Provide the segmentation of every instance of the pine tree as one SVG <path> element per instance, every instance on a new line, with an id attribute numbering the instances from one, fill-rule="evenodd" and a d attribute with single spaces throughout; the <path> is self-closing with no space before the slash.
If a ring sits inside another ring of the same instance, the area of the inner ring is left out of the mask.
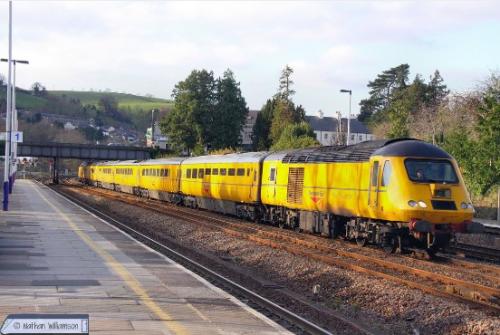
<path id="1" fill-rule="evenodd" d="M 232 71 L 228 69 L 224 73 L 223 77 L 217 79 L 215 98 L 216 102 L 214 110 L 214 123 L 211 130 L 218 135 L 213 138 L 211 145 L 211 149 L 235 148 L 240 144 L 241 138 L 241 130 L 245 122 L 248 111 L 245 99 L 242 96 L 239 84 L 235 79 Z"/>
<path id="2" fill-rule="evenodd" d="M 267 150 L 271 146 L 272 142 L 270 138 L 270 134 L 271 124 L 273 119 L 273 115 L 276 102 L 276 98 L 268 99 L 265 105 L 261 109 L 258 114 L 256 120 L 252 133 L 252 144 L 254 150 Z"/>

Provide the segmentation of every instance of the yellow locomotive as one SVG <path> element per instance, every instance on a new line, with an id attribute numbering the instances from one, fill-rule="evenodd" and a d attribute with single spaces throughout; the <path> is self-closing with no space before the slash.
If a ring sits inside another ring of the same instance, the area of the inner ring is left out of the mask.
<path id="1" fill-rule="evenodd" d="M 481 228 L 471 221 L 474 211 L 455 160 L 443 150 L 426 142 L 410 139 L 399 139 L 384 141 L 370 141 L 351 146 L 314 148 L 277 152 L 255 152 L 234 154 L 153 160 L 138 162 L 111 162 L 81 165 L 80 178 L 94 185 L 214 211 L 327 236 L 343 236 L 362 245 L 369 243 L 380 245 L 390 252 L 411 248 L 425 249 L 431 253 L 447 245 L 454 232 L 474 232 Z"/>

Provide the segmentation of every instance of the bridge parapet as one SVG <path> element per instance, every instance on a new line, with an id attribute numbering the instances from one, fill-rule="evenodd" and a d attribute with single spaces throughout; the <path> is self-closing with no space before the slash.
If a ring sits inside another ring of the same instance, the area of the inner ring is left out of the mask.
<path id="1" fill-rule="evenodd" d="M 122 146 L 114 146 L 81 144 L 59 143 L 18 143 L 18 157 L 45 157 L 65 159 L 100 160 L 142 160 L 151 158 L 152 150 L 149 148 Z"/>

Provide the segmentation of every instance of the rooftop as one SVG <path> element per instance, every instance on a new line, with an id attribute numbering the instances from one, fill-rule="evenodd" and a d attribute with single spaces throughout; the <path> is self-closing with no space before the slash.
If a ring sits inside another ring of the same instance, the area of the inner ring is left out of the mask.
<path id="1" fill-rule="evenodd" d="M 315 131 L 326 131 L 337 132 L 338 128 L 338 119 L 334 117 L 324 117 L 312 116 L 306 115 L 306 120 L 311 126 Z M 351 119 L 350 125 L 350 129 L 351 133 L 370 134 L 372 133 L 368 129 L 363 123 L 356 119 Z M 347 129 L 347 118 L 342 118 L 342 129 L 343 131 Z"/>

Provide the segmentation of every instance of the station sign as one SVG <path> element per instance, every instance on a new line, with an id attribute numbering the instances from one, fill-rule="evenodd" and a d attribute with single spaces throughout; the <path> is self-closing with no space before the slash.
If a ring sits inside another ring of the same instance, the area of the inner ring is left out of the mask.
<path id="1" fill-rule="evenodd" d="M 12 131 L 11 134 L 11 142 L 22 143 L 23 141 L 23 132 L 19 131 Z M 6 141 L 5 140 L 7 137 L 7 133 L 5 132 L 0 132 L 0 140 Z"/>
<path id="2" fill-rule="evenodd" d="M 89 334 L 89 314 L 12 314 L 7 316 L 0 330 L 0 334 L 23 334 L 27 335 L 38 334 L 64 334 L 68 335 L 73 334 Z"/>

